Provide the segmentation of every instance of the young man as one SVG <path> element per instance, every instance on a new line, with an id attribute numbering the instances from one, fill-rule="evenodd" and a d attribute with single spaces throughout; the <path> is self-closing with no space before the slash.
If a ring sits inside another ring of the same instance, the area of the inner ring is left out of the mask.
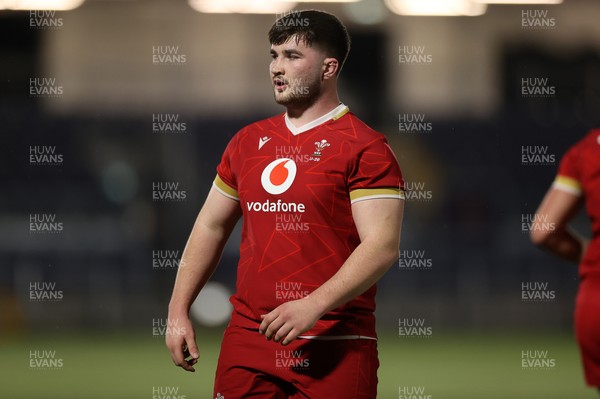
<path id="1" fill-rule="evenodd" d="M 176 365 L 192 372 L 199 356 L 188 312 L 193 301 L 216 267 L 224 245 L 237 220 L 243 215 L 243 228 L 236 292 L 231 298 L 234 309 L 230 323 L 224 335 L 215 381 L 214 396 L 220 398 L 376 398 L 378 364 L 374 312 L 375 283 L 398 258 L 403 211 L 403 181 L 397 161 L 384 136 L 370 129 L 340 103 L 337 93 L 337 78 L 348 53 L 350 42 L 345 26 L 332 14 L 310 10 L 281 17 L 270 29 L 271 56 L 270 73 L 276 102 L 286 107 L 286 113 L 247 126 L 234 136 L 224 153 L 213 185 L 195 223 L 183 255 L 186 267 L 179 269 L 169 309 L 169 320 L 177 320 L 186 335 L 167 335 L 166 342 Z"/>

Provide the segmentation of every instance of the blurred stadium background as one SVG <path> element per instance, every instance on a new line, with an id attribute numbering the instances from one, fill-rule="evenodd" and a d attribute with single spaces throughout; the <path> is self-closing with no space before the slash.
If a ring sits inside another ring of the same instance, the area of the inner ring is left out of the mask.
<path id="1" fill-rule="evenodd" d="M 335 13 L 349 26 L 354 46 L 342 73 L 340 97 L 359 117 L 388 137 L 414 195 L 407 202 L 401 261 L 379 282 L 378 319 L 381 338 L 380 398 L 389 399 L 420 390 L 432 398 L 596 398 L 584 385 L 572 329 L 573 303 L 577 285 L 577 267 L 554 259 L 530 245 L 526 225 L 553 178 L 562 153 L 591 127 L 600 125 L 600 7 L 597 0 L 565 0 L 558 4 L 486 4 L 480 1 L 419 1 L 420 7 L 431 2 L 434 8 L 415 10 L 409 0 L 363 0 L 352 3 L 292 3 L 265 13 L 242 13 L 231 0 L 214 3 L 238 12 L 208 13 L 208 0 L 93 0 L 64 2 L 69 10 L 57 10 L 60 1 L 51 2 L 52 11 L 28 11 L 40 7 L 34 0 L 0 0 L 0 176 L 0 364 L 2 369 L 0 398 L 154 398 L 176 388 L 179 399 L 212 397 L 212 380 L 226 305 L 222 298 L 234 288 L 239 230 L 230 241 L 213 281 L 217 283 L 194 312 L 204 360 L 194 376 L 173 368 L 162 339 L 168 301 L 179 258 L 196 215 L 211 184 L 221 152 L 232 135 L 245 124 L 283 110 L 273 102 L 267 70 L 269 59 L 266 32 L 279 14 L 313 7 Z M 538 350 L 553 367 L 522 367 L 523 353 Z M 425 329 L 409 338 L 398 327 L 415 322 Z M 583 213 L 576 223 L 581 232 L 590 232 Z M 466 3 L 466 10 L 442 10 L 443 5 Z M 31 367 L 36 356 L 51 366 Z M 463 15 L 413 15 L 443 12 Z M 522 300 L 531 293 L 546 297 Z"/>

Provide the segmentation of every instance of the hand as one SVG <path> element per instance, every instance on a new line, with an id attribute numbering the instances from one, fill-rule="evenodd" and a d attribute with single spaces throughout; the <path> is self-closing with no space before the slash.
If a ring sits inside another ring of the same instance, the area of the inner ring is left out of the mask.
<path id="1" fill-rule="evenodd" d="M 168 318 L 167 329 L 165 336 L 165 341 L 171 355 L 174 364 L 182 368 L 187 371 L 194 372 L 195 370 L 193 366 L 197 363 L 199 356 L 199 352 L 195 340 L 195 332 L 191 322 L 187 316 L 184 317 Z"/>
<path id="2" fill-rule="evenodd" d="M 262 322 L 259 328 L 259 333 L 264 334 L 268 340 L 272 339 L 276 342 L 282 341 L 282 345 L 286 345 L 294 340 L 301 334 L 312 328 L 321 315 L 314 305 L 309 300 L 307 296 L 305 298 L 284 303 L 265 315 L 261 315 Z"/>

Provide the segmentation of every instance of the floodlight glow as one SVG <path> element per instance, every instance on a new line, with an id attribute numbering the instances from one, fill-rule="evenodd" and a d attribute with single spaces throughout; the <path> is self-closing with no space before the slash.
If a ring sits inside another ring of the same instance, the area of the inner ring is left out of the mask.
<path id="1" fill-rule="evenodd" d="M 401 15 L 441 16 L 475 16 L 484 14 L 487 7 L 485 4 L 475 2 L 471 0 L 385 0 L 385 3 L 390 10 L 395 13 Z"/>
<path id="2" fill-rule="evenodd" d="M 83 4 L 84 0 L 0 0 L 0 10 L 50 10 L 63 11 L 75 9 Z"/>
<path id="3" fill-rule="evenodd" d="M 273 14 L 285 12 L 290 10 L 296 6 L 296 2 L 288 2 L 272 0 L 188 0 L 188 4 L 195 10 L 204 13 L 238 13 L 261 14 Z"/>
<path id="4" fill-rule="evenodd" d="M 314 3 L 316 2 L 321 3 L 349 3 L 358 2 L 362 0 L 293 0 L 302 3 L 309 3 L 307 2 Z M 279 0 L 282 1 L 288 1 L 286 0 Z"/>
<path id="5" fill-rule="evenodd" d="M 479 3 L 490 4 L 530 4 L 534 5 L 553 4 L 561 4 L 564 0 L 473 0 Z"/>

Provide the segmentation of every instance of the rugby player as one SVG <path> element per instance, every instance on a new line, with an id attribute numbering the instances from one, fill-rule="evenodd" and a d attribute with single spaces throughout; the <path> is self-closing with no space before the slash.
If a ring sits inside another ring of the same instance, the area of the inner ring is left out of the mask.
<path id="1" fill-rule="evenodd" d="M 600 128 L 589 132 L 585 137 L 570 148 L 561 160 L 556 178 L 544 198 L 537 211 L 538 217 L 532 227 L 530 235 L 533 242 L 557 256 L 579 264 L 579 272 L 580 280 L 575 308 L 575 331 L 581 355 L 586 383 L 596 389 L 600 388 Z M 584 204 L 592 224 L 592 237 L 591 241 L 579 235 L 568 224 Z M 540 225 L 543 218 L 547 228 Z"/>
<path id="2" fill-rule="evenodd" d="M 276 20 L 269 32 L 271 62 L 269 69 L 275 101 L 285 107 L 286 112 L 244 127 L 232 138 L 224 152 L 212 187 L 194 225 L 182 257 L 186 267 L 179 269 L 169 307 L 169 321 L 177 320 L 185 334 L 167 335 L 166 342 L 175 365 L 192 372 L 199 356 L 192 324 L 188 316 L 190 306 L 217 266 L 225 243 L 239 218 L 243 217 L 242 236 L 231 320 L 224 334 L 214 385 L 214 396 L 220 398 L 376 398 L 378 359 L 374 314 L 376 283 L 398 258 L 403 214 L 404 184 L 397 160 L 385 137 L 362 122 L 338 99 L 337 85 L 339 75 L 350 48 L 350 38 L 344 25 L 336 16 L 320 11 L 306 10 L 285 15 Z"/>

